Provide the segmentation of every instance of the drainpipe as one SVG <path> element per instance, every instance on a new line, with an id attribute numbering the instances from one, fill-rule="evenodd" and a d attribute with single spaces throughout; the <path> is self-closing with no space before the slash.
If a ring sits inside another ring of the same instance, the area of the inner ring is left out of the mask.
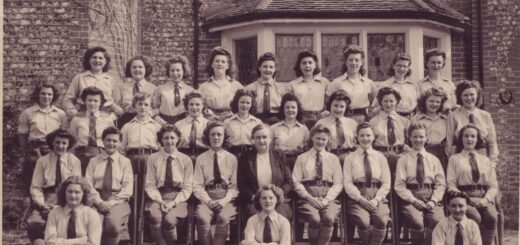
<path id="1" fill-rule="evenodd" d="M 471 80 L 473 80 L 473 53 L 474 55 L 473 49 L 473 45 L 472 45 L 474 40 L 473 37 L 473 28 L 471 25 L 467 27 L 466 26 L 464 35 L 465 51 L 465 69 L 466 73 L 465 75 L 466 79 Z"/>
<path id="2" fill-rule="evenodd" d="M 477 42 L 478 42 L 479 63 L 478 77 L 482 87 L 484 87 L 485 82 L 484 81 L 484 57 L 483 38 L 483 34 L 482 13 L 482 0 L 477 0 L 477 12 L 478 38 Z"/>
<path id="3" fill-rule="evenodd" d="M 193 41 L 194 45 L 193 58 L 193 85 L 195 89 L 198 89 L 199 65 L 199 59 L 198 61 L 200 51 L 199 48 L 199 43 L 200 39 L 199 35 L 200 31 L 199 20 L 199 11 L 201 4 L 200 0 L 193 0 L 193 16 L 194 30 Z"/>

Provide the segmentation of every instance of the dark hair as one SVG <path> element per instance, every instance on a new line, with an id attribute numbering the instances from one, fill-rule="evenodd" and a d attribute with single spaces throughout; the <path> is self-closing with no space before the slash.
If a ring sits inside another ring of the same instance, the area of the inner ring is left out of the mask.
<path id="1" fill-rule="evenodd" d="M 206 69 L 208 74 L 210 77 L 214 75 L 214 70 L 213 72 L 212 64 L 214 60 L 217 55 L 223 55 L 227 57 L 228 61 L 228 66 L 229 66 L 225 73 L 227 74 L 225 75 L 231 76 L 232 70 L 232 61 L 230 52 L 226 49 L 220 46 L 216 46 L 218 47 L 213 48 L 210 54 L 210 56 L 208 64 Z"/>
<path id="2" fill-rule="evenodd" d="M 270 131 L 270 127 L 267 124 L 263 123 L 259 123 L 259 124 L 255 126 L 252 130 L 252 134 L 251 135 L 253 139 L 255 134 L 255 133 L 261 130 L 266 129 Z"/>
<path id="3" fill-rule="evenodd" d="M 470 203 L 470 199 L 468 195 L 466 193 L 457 191 L 448 191 L 446 194 L 446 199 L 449 207 L 449 203 L 452 202 L 450 201 L 456 198 L 461 198 L 465 200 L 466 200 L 466 204 L 468 204 Z"/>
<path id="4" fill-rule="evenodd" d="M 136 103 L 139 101 L 143 101 L 147 99 L 150 99 L 151 103 L 153 99 L 153 95 L 148 93 L 142 92 L 137 92 L 134 96 L 132 100 L 132 107 L 136 108 L 135 107 Z"/>
<path id="5" fill-rule="evenodd" d="M 58 137 L 60 138 L 64 138 L 68 139 L 68 145 L 67 150 L 69 150 L 75 145 L 76 141 L 75 137 L 66 130 L 61 128 L 53 131 L 48 134 L 47 134 L 45 138 L 48 145 L 51 150 L 53 149 L 53 145 L 54 139 Z"/>
<path id="6" fill-rule="evenodd" d="M 465 90 L 469 89 L 474 88 L 477 90 L 477 96 L 476 103 L 478 104 L 480 100 L 481 95 L 481 91 L 482 92 L 478 81 L 463 80 L 463 81 L 457 84 L 455 92 L 457 105 L 458 104 L 462 106 L 462 94 Z"/>
<path id="7" fill-rule="evenodd" d="M 106 137 L 111 134 L 115 134 L 118 135 L 120 140 L 122 139 L 122 135 L 119 129 L 116 127 L 110 126 L 112 127 L 105 128 L 102 133 L 102 138 L 104 141 L 105 137 Z"/>
<path id="8" fill-rule="evenodd" d="M 274 208 L 278 208 L 284 201 L 284 195 L 282 189 L 277 186 L 272 184 L 261 186 L 255 195 L 253 199 L 254 208 L 261 212 L 262 208 L 260 202 L 261 193 L 265 191 L 272 191 L 275 196 L 276 196 L 277 200 Z"/>
<path id="9" fill-rule="evenodd" d="M 162 139 L 165 133 L 170 132 L 174 132 L 180 140 L 177 143 L 177 147 L 180 142 L 181 135 L 182 135 L 179 129 L 175 126 L 171 124 L 164 124 L 157 133 L 157 138 L 160 145 L 163 146 Z"/>
<path id="10" fill-rule="evenodd" d="M 250 114 L 255 114 L 256 112 L 256 102 L 255 104 L 256 96 L 256 92 L 250 90 L 244 89 L 241 89 L 237 90 L 230 104 L 231 111 L 234 113 L 238 113 L 239 109 L 239 102 L 240 98 L 244 96 L 248 96 L 250 97 L 252 102 L 251 107 L 249 111 Z"/>
<path id="11" fill-rule="evenodd" d="M 102 106 L 106 103 L 106 99 L 104 94 L 102 90 L 96 87 L 92 86 L 91 86 L 84 89 L 81 94 L 81 98 L 86 104 L 86 99 L 88 95 L 95 96 L 95 95 L 99 95 L 101 100 L 101 104 L 100 107 L 104 107 Z"/>
<path id="12" fill-rule="evenodd" d="M 226 128 L 223 123 L 222 123 L 218 121 L 209 122 L 203 133 L 203 135 L 202 139 L 203 143 L 209 147 L 211 146 L 209 138 L 210 131 L 214 128 L 219 127 L 223 127 L 224 129 L 224 135 L 223 146 L 224 148 L 227 147 L 229 135 Z"/>
<path id="13" fill-rule="evenodd" d="M 53 104 L 57 101 L 59 96 L 59 92 L 56 87 L 52 84 L 48 82 L 42 82 L 40 86 L 35 87 L 32 94 L 31 95 L 31 101 L 32 101 L 37 104 L 39 104 L 39 98 L 42 88 L 51 88 L 53 93 L 53 98 L 52 96 L 51 104 Z"/>
<path id="14" fill-rule="evenodd" d="M 135 61 L 139 60 L 143 62 L 145 70 L 145 74 L 144 77 L 147 78 L 153 73 L 153 67 L 145 56 L 143 56 L 139 55 L 134 57 L 126 63 L 125 73 L 125 77 L 132 77 L 131 71 L 132 63 Z"/>
<path id="15" fill-rule="evenodd" d="M 111 58 L 108 53 L 106 49 L 102 47 L 98 46 L 96 47 L 95 47 L 87 49 L 84 55 L 83 60 L 83 68 L 86 70 L 91 70 L 91 66 L 90 61 L 91 57 L 97 52 L 102 52 L 106 60 L 106 64 L 105 65 L 102 69 L 103 72 L 107 72 L 110 68 L 110 64 Z"/>
<path id="16" fill-rule="evenodd" d="M 281 102 L 281 106 L 279 110 L 279 118 L 285 119 L 285 108 L 284 108 L 286 103 L 292 101 L 296 102 L 297 106 L 297 112 L 296 119 L 297 121 L 301 121 L 303 110 L 301 106 L 301 104 L 298 98 L 292 93 L 287 93 L 282 96 Z"/>
<path id="17" fill-rule="evenodd" d="M 328 100 L 326 105 L 326 109 L 329 111 L 331 111 L 331 106 L 334 101 L 344 101 L 346 104 L 346 110 L 347 112 L 350 108 L 351 100 L 347 93 L 346 92 L 342 90 L 338 90 L 332 94 Z"/>
<path id="18" fill-rule="evenodd" d="M 447 100 L 447 95 L 444 91 L 434 87 L 428 89 L 419 97 L 417 107 L 419 111 L 425 114 L 427 113 L 427 109 L 426 102 L 430 96 L 436 96 L 441 98 L 441 105 L 438 110 L 437 113 L 444 111 L 444 107 L 445 103 Z"/>
<path id="19" fill-rule="evenodd" d="M 81 203 L 88 206 L 88 202 L 91 191 L 91 188 L 89 184 L 85 179 L 80 176 L 70 176 L 70 177 L 63 181 L 59 186 L 57 193 L 57 201 L 59 206 L 63 207 L 65 206 L 67 202 L 66 197 L 66 190 L 70 184 L 79 184 L 83 192 Z"/>
<path id="20" fill-rule="evenodd" d="M 398 53 L 394 58 L 392 62 L 392 64 L 389 68 L 388 72 L 387 73 L 388 76 L 393 76 L 395 75 L 395 71 L 393 67 L 399 60 L 406 61 L 410 62 L 409 63 L 408 65 L 410 66 L 412 64 L 410 55 L 406 53 Z M 407 74 L 406 72 L 405 77 L 407 77 L 411 75 L 412 71 L 410 67 L 408 67 Z"/>
<path id="21" fill-rule="evenodd" d="M 427 71 L 428 69 L 427 65 L 428 63 L 430 58 L 434 56 L 442 56 L 444 62 L 443 63 L 443 68 L 445 65 L 446 57 L 446 53 L 444 51 L 440 51 L 440 50 L 435 49 L 430 51 L 429 51 L 425 53 L 425 57 L 424 66 Z"/>
<path id="22" fill-rule="evenodd" d="M 183 104 L 186 111 L 188 111 L 188 105 L 191 99 L 198 98 L 202 100 L 203 106 L 203 110 L 206 106 L 206 102 L 204 96 L 199 92 L 195 90 L 185 95 L 183 99 Z"/>
<path id="23" fill-rule="evenodd" d="M 300 65 L 303 59 L 309 57 L 311 57 L 314 61 L 316 63 L 316 67 L 314 70 L 313 75 L 316 75 L 320 73 L 322 71 L 321 70 L 318 63 L 318 58 L 316 54 L 312 51 L 308 50 L 303 50 L 305 51 L 301 51 L 298 55 L 297 60 L 293 68 L 297 77 L 303 76 L 303 72 L 301 70 Z"/>
<path id="24" fill-rule="evenodd" d="M 257 63 L 257 76 L 260 77 L 261 77 L 261 73 L 260 68 L 265 61 L 273 61 L 275 64 L 275 71 L 273 75 L 273 79 L 276 75 L 276 67 L 277 63 L 276 61 L 276 57 L 273 53 L 269 52 L 267 52 L 260 56 Z"/>
<path id="25" fill-rule="evenodd" d="M 361 54 L 361 58 L 364 60 L 365 59 L 365 55 L 364 50 L 359 46 L 355 45 L 351 45 L 345 48 L 344 48 L 343 52 L 344 64 L 342 68 L 342 72 L 344 73 L 348 70 L 346 62 L 347 62 L 348 57 L 352 54 Z M 366 70 L 363 63 L 363 65 L 361 65 L 359 72 L 361 76 L 364 76 L 366 74 Z"/>
<path id="26" fill-rule="evenodd" d="M 470 128 L 472 128 L 476 130 L 477 132 L 477 141 L 475 147 L 476 151 L 477 150 L 484 148 L 484 142 L 485 142 L 483 138 L 480 130 L 476 125 L 472 124 L 468 124 L 464 126 L 460 129 L 460 130 L 455 141 L 456 149 L 457 152 L 461 152 L 464 148 L 463 141 L 463 137 L 464 131 Z"/>
<path id="27" fill-rule="evenodd" d="M 182 65 L 183 73 L 183 78 L 184 80 L 188 79 L 191 75 L 191 69 L 190 67 L 188 58 L 184 56 L 179 54 L 175 54 L 165 65 L 166 71 L 167 76 L 170 77 L 170 68 L 172 64 L 179 63 Z"/>
<path id="28" fill-rule="evenodd" d="M 397 104 L 399 104 L 401 100 L 401 96 L 399 92 L 396 90 L 390 87 L 382 87 L 378 92 L 376 97 L 379 105 L 381 106 L 382 100 L 384 96 L 392 94 L 395 96 Z"/>

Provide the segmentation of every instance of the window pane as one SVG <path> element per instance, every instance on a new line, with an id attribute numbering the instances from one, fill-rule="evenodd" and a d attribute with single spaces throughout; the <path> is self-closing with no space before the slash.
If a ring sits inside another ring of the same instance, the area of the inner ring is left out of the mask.
<path id="1" fill-rule="evenodd" d="M 431 50 L 439 48 L 439 39 L 437 38 L 427 36 L 423 36 L 423 49 L 424 53 L 425 53 Z"/>
<path id="2" fill-rule="evenodd" d="M 343 56 L 342 52 L 345 47 L 352 45 L 359 45 L 359 34 L 322 34 L 322 76 L 327 78 L 331 80 L 342 75 L 342 71 L 344 63 Z"/>
<path id="3" fill-rule="evenodd" d="M 368 34 L 368 77 L 375 81 L 385 81 L 387 72 L 391 65 L 391 63 L 396 54 L 401 52 L 405 52 L 405 34 Z"/>
<path id="4" fill-rule="evenodd" d="M 277 58 L 278 63 L 277 70 L 277 75 L 276 80 L 280 82 L 288 82 L 295 79 L 295 75 L 293 67 L 297 59 L 298 53 L 304 50 L 313 50 L 313 35 L 290 35 L 283 34 L 275 36 L 276 43 L 275 44 L 275 51 Z"/>
<path id="5" fill-rule="evenodd" d="M 238 81 L 242 83 L 244 86 L 250 83 L 255 81 L 257 77 L 256 71 L 257 51 L 257 36 L 254 37 L 235 41 L 236 51 L 236 66 L 238 70 Z"/>

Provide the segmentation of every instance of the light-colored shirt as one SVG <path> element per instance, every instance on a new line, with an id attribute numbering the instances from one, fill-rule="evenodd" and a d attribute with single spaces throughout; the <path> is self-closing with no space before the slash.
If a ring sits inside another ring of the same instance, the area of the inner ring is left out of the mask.
<path id="1" fill-rule="evenodd" d="M 270 159 L 269 155 L 269 151 L 265 153 L 257 153 L 256 162 L 256 169 L 258 185 L 259 186 L 261 187 L 270 184 L 272 184 L 272 171 Z"/>
<path id="2" fill-rule="evenodd" d="M 432 234 L 432 245 L 455 245 L 455 241 L 457 230 L 457 226 L 458 222 L 451 216 L 442 219 L 435 227 Z M 476 222 L 464 216 L 460 223 L 462 227 L 463 245 L 481 245 L 482 243 L 479 226 Z"/>
<path id="3" fill-rule="evenodd" d="M 396 110 L 397 112 L 408 113 L 412 111 L 416 108 L 418 100 L 421 94 L 419 90 L 419 86 L 414 82 L 408 79 L 402 82 L 398 82 L 393 76 L 382 83 L 379 88 L 389 87 L 394 89 L 401 95 L 401 99 L 398 105 L 397 103 Z M 373 107 L 380 109 L 380 105 L 378 103 L 376 99 L 372 102 Z"/>
<path id="4" fill-rule="evenodd" d="M 113 194 L 109 201 L 112 206 L 128 200 L 133 195 L 133 182 L 134 182 L 132 166 L 130 160 L 117 152 L 111 155 L 107 155 L 104 151 L 103 153 L 90 159 L 89 163 L 86 170 L 85 178 L 90 185 L 95 189 L 102 190 L 103 188 L 103 182 L 108 161 L 108 157 L 112 158 L 112 186 Z M 96 204 L 102 200 L 100 194 L 97 190 L 92 190 L 92 197 Z M 118 192 L 115 195 L 114 192 Z"/>
<path id="5" fill-rule="evenodd" d="M 310 138 L 310 134 L 308 128 L 303 124 L 297 122 L 293 125 L 289 125 L 284 121 L 280 121 L 280 122 L 273 124 L 270 128 L 272 135 L 272 143 L 275 149 L 285 151 L 291 151 L 299 149 L 302 151 L 307 144 Z"/>
<path id="6" fill-rule="evenodd" d="M 240 118 L 235 114 L 229 118 L 224 121 L 224 124 L 229 134 L 229 144 L 233 146 L 240 145 L 253 145 L 252 138 L 252 129 L 257 125 L 262 123 L 262 121 L 252 115 L 248 115 L 248 118 L 244 120 Z"/>
<path id="7" fill-rule="evenodd" d="M 132 106 L 133 99 L 135 94 L 134 93 L 134 88 L 136 81 L 132 78 L 127 78 L 125 82 L 119 84 L 119 90 L 114 99 L 117 104 L 121 105 L 122 108 L 127 112 L 131 111 L 135 111 Z M 138 82 L 139 92 L 143 92 L 152 95 L 154 95 L 157 86 L 149 82 L 145 79 L 143 79 Z"/>
<path id="8" fill-rule="evenodd" d="M 288 219 L 276 212 L 274 212 L 269 215 L 272 239 L 272 243 L 273 242 L 279 245 L 291 245 L 291 227 Z M 267 216 L 264 212 L 259 212 L 248 219 L 246 227 L 244 233 L 245 241 L 254 244 L 266 244 L 263 240 L 263 234 L 265 227 L 265 219 Z"/>
<path id="9" fill-rule="evenodd" d="M 168 82 L 159 86 L 158 87 L 155 92 L 154 97 L 153 108 L 159 108 L 159 112 L 166 115 L 171 116 L 175 116 L 185 112 L 185 109 L 183 101 L 184 97 L 188 94 L 195 90 L 191 86 L 182 81 L 178 83 L 179 89 L 179 94 L 181 100 L 178 106 L 175 106 L 175 86 L 177 85 L 172 82 Z"/>
<path id="10" fill-rule="evenodd" d="M 103 91 L 106 102 L 102 107 L 111 106 L 114 102 L 114 97 L 118 97 L 119 82 L 117 82 L 111 77 L 106 73 L 102 73 L 100 77 L 96 77 L 91 71 L 85 71 L 85 72 L 78 74 L 73 78 L 71 83 L 67 91 L 64 96 L 63 105 L 66 111 L 75 110 L 79 109 L 75 104 L 85 104 L 81 97 L 82 91 L 86 88 L 92 86 L 98 88 Z"/>
<path id="11" fill-rule="evenodd" d="M 443 114 L 438 114 L 438 118 L 432 118 L 425 114 L 420 113 L 415 115 L 412 119 L 412 124 L 416 122 L 420 122 L 426 125 L 426 135 L 428 139 L 428 144 L 439 144 L 446 139 L 447 131 L 447 117 Z"/>
<path id="12" fill-rule="evenodd" d="M 194 118 L 188 115 L 187 117 L 175 123 L 175 125 L 181 133 L 180 141 L 178 147 L 179 149 L 188 148 L 190 143 L 191 138 L 192 123 L 193 125 Z M 209 122 L 210 121 L 201 115 L 195 119 L 196 135 L 196 146 L 203 148 L 209 148 L 202 142 L 203 133 Z"/>
<path id="13" fill-rule="evenodd" d="M 336 118 L 332 116 L 328 116 L 317 121 L 316 125 L 321 125 L 326 127 L 330 130 L 331 134 L 330 141 L 329 140 L 331 149 L 344 148 L 350 148 L 355 147 L 356 143 L 355 141 L 356 133 L 356 129 L 358 124 L 355 120 L 343 116 L 339 118 L 344 136 L 344 143 L 341 145 L 339 145 L 339 141 L 337 129 L 336 124 Z"/>
<path id="14" fill-rule="evenodd" d="M 306 189 L 302 182 L 315 180 L 316 176 L 316 164 L 317 152 L 313 147 L 309 151 L 305 152 L 298 156 L 292 174 L 295 192 L 303 199 L 305 199 L 312 196 Z M 340 164 L 337 156 L 329 152 L 322 150 L 320 153 L 322 161 L 322 181 L 326 181 L 332 183 L 332 185 L 328 191 L 325 198 L 332 201 L 340 194 L 343 188 L 343 178 Z"/>
<path id="15" fill-rule="evenodd" d="M 333 93 L 337 91 L 342 90 L 347 93 L 351 101 L 350 108 L 353 109 L 357 109 L 369 107 L 371 102 L 375 97 L 377 93 L 377 88 L 373 81 L 365 77 L 359 77 L 359 81 L 356 81 L 347 77 L 347 73 L 345 73 L 337 78 L 333 80 L 327 89 L 327 97 L 330 97 Z"/>
<path id="16" fill-rule="evenodd" d="M 290 82 L 289 91 L 293 93 L 299 100 L 301 104 L 302 109 L 306 111 L 322 111 L 325 106 L 325 92 L 330 83 L 326 78 L 322 77 L 315 76 L 313 81 L 307 81 L 302 78 L 304 77 L 299 77 Z"/>
<path id="17" fill-rule="evenodd" d="M 436 88 L 444 91 L 447 95 L 447 100 L 445 104 L 445 108 L 447 109 L 451 109 L 456 107 L 457 103 L 456 102 L 455 90 L 455 86 L 453 82 L 445 78 L 440 78 L 442 79 L 434 81 L 428 76 L 426 76 L 426 77 L 418 81 L 417 84 L 419 87 L 420 94 L 422 94 L 427 90 L 431 88 Z"/>
<path id="18" fill-rule="evenodd" d="M 56 176 L 56 170 L 58 157 L 55 153 L 51 152 L 44 156 L 43 156 L 37 160 L 34 170 L 31 183 L 30 192 L 32 200 L 36 205 L 42 206 L 45 204 L 44 197 L 43 188 L 55 186 Z M 72 154 L 67 152 L 60 157 L 61 166 L 61 180 L 63 181 L 72 176 L 81 176 L 81 163 L 79 159 Z"/>
<path id="19" fill-rule="evenodd" d="M 193 193 L 198 200 L 207 205 L 211 199 L 205 189 L 205 186 L 213 183 L 214 175 L 213 165 L 215 152 L 212 150 L 208 150 L 197 157 L 193 180 Z M 228 185 L 226 196 L 222 199 L 227 203 L 238 196 L 237 179 L 237 158 L 232 154 L 224 150 L 221 150 L 217 152 L 218 165 L 223 182 Z"/>
<path id="20" fill-rule="evenodd" d="M 59 128 L 66 128 L 67 124 L 67 116 L 65 112 L 57 107 L 52 105 L 49 110 L 44 110 L 38 105 L 34 105 L 24 110 L 20 116 L 18 128 L 18 133 L 23 134 L 29 134 L 29 140 L 38 140 L 45 139 L 45 136 L 51 132 Z"/>
<path id="21" fill-rule="evenodd" d="M 365 182 L 364 153 L 365 150 L 360 147 L 357 150 L 348 155 L 345 159 L 343 169 L 344 178 L 343 182 L 345 189 L 345 191 L 351 199 L 358 201 L 363 197 L 359 189 L 355 185 L 356 182 Z M 390 185 L 391 181 L 390 172 L 387 160 L 383 154 L 370 148 L 371 149 L 367 149 L 368 158 L 370 163 L 370 167 L 372 175 L 372 182 L 380 181 L 381 185 L 374 198 L 376 200 L 380 202 L 385 199 L 390 190 Z"/>
<path id="22" fill-rule="evenodd" d="M 182 189 L 177 195 L 174 201 L 177 203 L 185 202 L 191 196 L 193 180 L 193 164 L 190 157 L 182 153 L 177 151 L 173 153 L 169 154 L 162 150 L 151 155 L 147 161 L 147 168 L 145 190 L 150 199 L 157 201 L 162 201 L 161 193 L 160 193 L 159 188 L 163 187 L 165 182 L 168 157 L 172 156 L 172 179 L 175 187 Z"/>
<path id="23" fill-rule="evenodd" d="M 424 184 L 434 184 L 435 188 L 430 200 L 437 202 L 442 200 L 446 187 L 444 171 L 440 162 L 439 159 L 432 154 L 427 152 L 424 148 L 421 151 L 412 150 L 402 155 L 398 160 L 396 170 L 396 177 L 394 187 L 397 194 L 404 200 L 413 203 L 418 200 L 413 194 L 410 189 L 407 189 L 406 184 L 418 184 L 416 179 L 417 175 L 417 161 L 419 152 L 423 156 L 424 170 Z"/>
<path id="24" fill-rule="evenodd" d="M 158 149 L 157 133 L 160 129 L 161 125 L 153 119 L 149 117 L 143 121 L 138 120 L 136 115 L 130 122 L 125 124 L 121 130 L 122 138 L 122 147 L 127 150 L 133 148 L 141 148 Z"/>
<path id="25" fill-rule="evenodd" d="M 376 138 L 373 145 L 382 146 L 390 146 L 388 139 L 388 123 L 389 117 L 393 119 L 394 130 L 396 138 L 396 141 L 394 145 L 405 144 L 405 139 L 406 131 L 409 125 L 409 119 L 406 118 L 399 115 L 394 111 L 389 114 L 381 110 L 376 116 L 372 118 L 369 122 L 370 125 L 374 131 Z"/>
<path id="26" fill-rule="evenodd" d="M 67 239 L 67 230 L 71 209 L 67 206 L 63 207 L 59 206 L 50 211 L 49 213 L 45 230 L 45 244 L 67 245 L 68 244 L 100 244 L 102 231 L 102 222 L 100 216 L 96 210 L 84 205 L 81 205 L 75 208 L 76 218 L 75 227 L 77 239 Z M 80 238 L 87 236 L 86 240 Z"/>
<path id="27" fill-rule="evenodd" d="M 226 81 L 215 81 L 213 77 L 210 77 L 208 81 L 204 83 L 199 86 L 199 91 L 203 94 L 206 101 L 207 106 L 211 109 L 223 109 L 230 108 L 230 103 L 235 95 L 236 91 L 243 88 L 242 84 L 235 80 L 233 80 L 229 77 L 226 77 Z"/>
<path id="28" fill-rule="evenodd" d="M 88 145 L 89 131 L 89 114 L 87 111 L 86 115 L 80 116 L 75 116 L 71 121 L 69 132 L 77 139 L 76 147 Z M 103 145 L 102 138 L 102 134 L 103 130 L 109 127 L 114 126 L 114 121 L 116 118 L 113 113 L 109 114 L 102 112 L 97 112 L 93 114 L 96 119 L 96 140 L 97 146 L 102 147 Z"/>
<path id="29" fill-rule="evenodd" d="M 260 79 L 246 86 L 246 89 L 250 91 L 254 91 L 257 95 L 255 100 L 257 113 L 263 113 L 264 99 L 265 89 L 265 85 L 268 84 L 269 92 L 269 97 L 270 113 L 278 113 L 280 108 L 282 96 L 287 92 L 287 88 L 284 88 L 281 84 L 277 82 L 272 79 L 268 81 L 264 81 L 263 79 Z"/>
<path id="30" fill-rule="evenodd" d="M 479 153 L 476 151 L 471 151 L 474 153 L 480 175 L 479 181 L 477 183 L 473 182 L 472 175 L 472 168 L 471 170 L 469 151 L 463 150 L 461 152 L 451 156 L 449 159 L 447 171 L 447 177 L 448 191 L 460 191 L 457 186 L 480 184 L 488 187 L 487 191 L 484 198 L 493 203 L 495 199 L 494 199 L 498 191 L 498 183 L 495 169 L 492 165 L 488 157 Z"/>

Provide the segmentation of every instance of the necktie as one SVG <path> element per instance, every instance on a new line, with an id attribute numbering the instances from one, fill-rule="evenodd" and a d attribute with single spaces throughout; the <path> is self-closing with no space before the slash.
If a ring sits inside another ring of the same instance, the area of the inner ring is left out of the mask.
<path id="1" fill-rule="evenodd" d="M 108 156 L 107 163 L 103 179 L 102 189 L 101 198 L 105 201 L 109 200 L 110 197 L 112 193 L 112 164 L 113 160 L 110 156 L 109 158 Z"/>
<path id="2" fill-rule="evenodd" d="M 457 223 L 457 229 L 455 237 L 455 245 L 464 245 L 463 240 L 462 229 L 462 225 L 459 223 Z"/>
<path id="3" fill-rule="evenodd" d="M 389 146 L 393 146 L 396 142 L 395 129 L 393 121 L 394 120 L 390 117 L 388 117 L 387 126 L 387 137 Z"/>
<path id="4" fill-rule="evenodd" d="M 269 85 L 267 82 L 264 86 L 263 103 L 263 113 L 266 114 L 270 112 L 270 94 Z"/>
<path id="5" fill-rule="evenodd" d="M 190 133 L 189 140 L 189 147 L 193 149 L 196 148 L 196 138 L 197 134 L 196 127 L 196 119 L 193 119 Z"/>
<path id="6" fill-rule="evenodd" d="M 316 174 L 315 179 L 318 180 L 322 180 L 323 176 L 323 164 L 322 159 L 320 153 L 321 152 L 317 152 L 316 157 Z"/>
<path id="7" fill-rule="evenodd" d="M 219 167 L 218 162 L 218 158 L 217 153 L 214 153 L 214 160 L 213 169 L 214 179 L 214 183 L 222 183 L 222 178 Z"/>
<path id="8" fill-rule="evenodd" d="M 364 162 L 365 180 L 365 186 L 371 186 L 372 178 L 372 174 L 370 162 L 368 155 L 368 153 L 365 149 L 364 154 Z"/>
<path id="9" fill-rule="evenodd" d="M 61 183 L 62 179 L 61 166 L 61 160 L 59 156 L 56 162 L 55 180 L 55 188 L 58 188 L 60 183 Z"/>
<path id="10" fill-rule="evenodd" d="M 140 91 L 140 87 L 139 89 L 140 85 L 139 87 L 139 82 L 135 82 L 133 88 L 133 93 L 134 95 Z"/>
<path id="11" fill-rule="evenodd" d="M 173 158 L 170 156 L 168 156 L 167 161 L 165 177 L 164 183 L 164 187 L 167 188 L 173 188 L 174 186 L 173 182 L 172 169 L 173 165 L 172 167 Z"/>
<path id="12" fill-rule="evenodd" d="M 93 112 L 92 114 L 91 112 L 89 119 L 89 133 L 88 142 L 88 146 L 95 147 L 97 147 L 97 143 L 96 140 L 97 136 L 96 131 L 96 119 Z"/>
<path id="13" fill-rule="evenodd" d="M 471 166 L 472 174 L 472 179 L 474 183 L 478 183 L 480 176 L 479 170 L 478 168 L 477 161 L 473 152 L 470 152 L 469 155 L 470 159 L 469 160 Z"/>
<path id="14" fill-rule="evenodd" d="M 177 84 L 175 85 L 174 94 L 174 105 L 177 106 L 179 105 L 181 101 L 180 96 L 179 85 Z"/>
<path id="15" fill-rule="evenodd" d="M 76 238 L 76 214 L 75 210 L 71 210 L 70 213 L 70 215 L 67 227 L 67 239 L 71 239 Z"/>
<path id="16" fill-rule="evenodd" d="M 263 243 L 269 243 L 273 242 L 271 230 L 271 221 L 268 215 L 265 219 L 265 224 L 263 234 Z"/>
<path id="17" fill-rule="evenodd" d="M 343 145 L 345 141 L 345 137 L 344 132 L 342 126 L 342 124 L 339 118 L 337 119 L 336 120 L 336 129 L 338 141 L 338 147 L 336 148 L 342 148 Z"/>
<path id="18" fill-rule="evenodd" d="M 475 124 L 475 120 L 474 115 L 473 113 L 470 113 L 469 118 L 469 123 L 471 124 Z"/>
<path id="19" fill-rule="evenodd" d="M 418 153 L 417 156 L 416 176 L 416 179 L 419 185 L 421 185 L 424 183 L 425 175 L 424 164 L 424 160 L 422 154 Z"/>

